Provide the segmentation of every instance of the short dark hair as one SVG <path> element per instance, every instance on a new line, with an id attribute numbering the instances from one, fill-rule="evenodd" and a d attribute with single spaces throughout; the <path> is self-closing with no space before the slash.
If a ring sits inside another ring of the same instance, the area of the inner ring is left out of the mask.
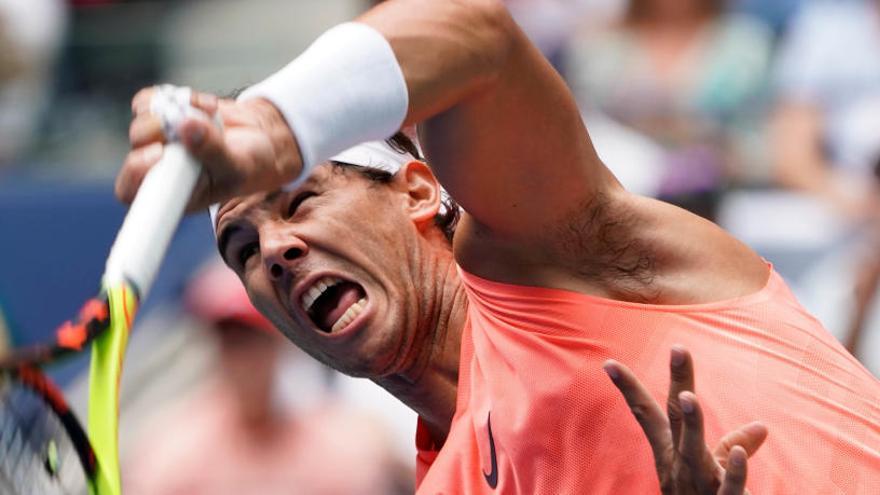
<path id="1" fill-rule="evenodd" d="M 461 214 L 459 206 L 451 197 L 444 195 L 442 202 L 443 207 L 434 218 L 435 225 L 440 228 L 447 240 L 451 242 Z M 408 154 L 421 161 L 425 161 L 414 141 L 403 132 L 401 130 L 385 141 L 393 149 L 402 154 Z M 393 174 L 383 170 L 355 165 L 331 160 L 332 165 L 338 167 L 352 168 L 360 174 L 373 182 L 387 184 L 392 180 Z"/>

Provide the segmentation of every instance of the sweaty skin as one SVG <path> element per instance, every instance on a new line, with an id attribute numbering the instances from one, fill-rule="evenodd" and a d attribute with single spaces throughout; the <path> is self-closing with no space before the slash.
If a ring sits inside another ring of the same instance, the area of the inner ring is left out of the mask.
<path id="1" fill-rule="evenodd" d="M 440 442 L 445 436 L 454 413 L 461 332 L 466 304 L 448 241 L 432 222 L 439 205 L 439 188 L 428 166 L 415 161 L 395 176 L 389 187 L 371 184 L 356 172 L 320 165 L 301 187 L 291 192 L 264 193 L 233 199 L 220 207 L 218 227 L 220 250 L 227 263 L 241 277 L 255 306 L 297 345 L 322 362 L 351 375 L 369 377 L 419 413 L 430 424 Z M 330 335 L 317 329 L 299 305 L 301 288 L 328 274 L 359 283 L 369 300 L 367 309 L 344 335 Z"/>
<path id="2" fill-rule="evenodd" d="M 221 254 L 242 279 L 254 303 L 287 336 L 310 354 L 344 372 L 371 378 L 418 412 L 438 446 L 446 439 L 455 408 L 460 339 L 468 306 L 455 264 L 480 277 L 507 283 L 563 289 L 617 300 L 663 304 L 694 304 L 734 298 L 759 291 L 768 280 L 768 268 L 756 254 L 714 225 L 676 207 L 627 193 L 596 155 L 573 98 L 558 75 L 514 23 L 500 1 L 430 1 L 398 0 L 381 4 L 357 20 L 378 29 L 390 43 L 405 76 L 411 102 L 404 125 L 417 124 L 431 169 L 417 161 L 407 165 L 386 185 L 376 185 L 355 171 L 324 164 L 316 168 L 313 176 L 295 191 L 277 192 L 278 185 L 297 176 L 301 167 L 295 138 L 274 106 L 263 100 L 235 103 L 196 93 L 192 104 L 210 113 L 219 112 L 225 124 L 223 132 L 196 120 L 185 123 L 180 131 L 188 148 L 203 164 L 206 171 L 193 199 L 192 208 L 223 200 L 218 226 Z M 319 330 L 299 305 L 303 289 L 322 276 L 338 277 L 361 286 L 368 302 L 363 314 L 339 335 Z M 117 195 L 130 202 L 145 172 L 157 161 L 162 128 L 148 112 L 150 89 L 136 95 L 131 135 L 132 149 L 117 182 Z M 452 248 L 433 222 L 441 203 L 437 177 L 466 211 L 456 231 Z"/>

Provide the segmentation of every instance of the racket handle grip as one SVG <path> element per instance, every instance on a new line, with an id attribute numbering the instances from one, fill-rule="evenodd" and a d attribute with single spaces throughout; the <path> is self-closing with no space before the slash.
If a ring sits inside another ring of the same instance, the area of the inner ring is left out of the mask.
<path id="1" fill-rule="evenodd" d="M 199 175 L 201 167 L 178 141 L 164 145 L 163 157 L 146 175 L 126 216 L 108 257 L 103 282 L 105 286 L 128 282 L 134 285 L 142 301 L 149 292 L 172 237 L 183 214 Z"/>

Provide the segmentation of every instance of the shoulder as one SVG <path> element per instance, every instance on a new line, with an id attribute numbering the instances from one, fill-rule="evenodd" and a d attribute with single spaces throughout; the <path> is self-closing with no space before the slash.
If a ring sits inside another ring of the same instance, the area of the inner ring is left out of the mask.
<path id="1" fill-rule="evenodd" d="M 653 230 L 649 224 L 653 220 L 641 210 L 645 205 L 632 201 L 632 195 L 617 187 L 598 192 L 570 207 L 527 238 L 505 238 L 487 230 L 475 222 L 464 219 L 456 235 L 456 260 L 464 271 L 484 279 L 524 286 L 560 288 L 573 288 L 578 292 L 601 296 L 642 301 L 649 299 L 655 267 L 654 247 L 649 240 L 638 233 Z"/>

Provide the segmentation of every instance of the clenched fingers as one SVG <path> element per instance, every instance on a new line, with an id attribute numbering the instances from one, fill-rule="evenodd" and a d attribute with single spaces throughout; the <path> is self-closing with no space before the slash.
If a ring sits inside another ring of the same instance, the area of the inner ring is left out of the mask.
<path id="1" fill-rule="evenodd" d="M 140 114 L 133 119 L 129 128 L 129 139 L 131 148 L 136 149 L 153 143 L 165 141 L 165 136 L 160 118 L 148 112 Z"/>
<path id="2" fill-rule="evenodd" d="M 218 190 L 218 184 L 233 183 L 239 175 L 228 170 L 230 162 L 221 130 L 217 129 L 211 119 L 218 111 L 219 103 L 216 96 L 205 93 L 191 91 L 189 104 L 209 117 L 191 117 L 179 123 L 178 132 L 184 144 L 192 155 L 205 167 L 193 196 L 190 209 L 204 207 Z M 116 194 L 121 201 L 131 203 L 144 178 L 152 167 L 160 160 L 163 150 L 163 144 L 167 141 L 161 118 L 151 112 L 156 89 L 151 87 L 140 90 L 132 100 L 133 119 L 129 129 L 129 137 L 132 150 L 126 158 L 116 181 Z"/>
<path id="3" fill-rule="evenodd" d="M 138 91 L 132 99 L 132 113 L 136 116 L 150 112 L 152 97 L 155 91 L 155 87 L 147 87 Z"/>
<path id="4" fill-rule="evenodd" d="M 207 93 L 192 91 L 191 96 L 190 103 L 193 107 L 205 112 L 208 116 L 213 116 L 218 109 L 219 103 L 219 99 L 214 95 Z"/>
<path id="5" fill-rule="evenodd" d="M 156 142 L 164 142 L 165 137 L 161 118 L 151 113 L 151 104 L 154 90 L 151 88 L 146 90 L 142 90 L 134 97 L 132 105 L 134 116 L 129 129 L 130 147 L 134 149 Z M 192 92 L 190 99 L 190 106 L 203 112 L 210 118 L 217 112 L 219 104 L 216 96 L 205 93 Z"/>
<path id="6" fill-rule="evenodd" d="M 128 154 L 116 180 L 115 191 L 117 198 L 124 203 L 131 203 L 139 187 L 150 168 L 158 162 L 162 155 L 163 151 L 163 144 L 159 141 L 146 146 L 132 151 Z"/>
<path id="7" fill-rule="evenodd" d="M 147 87 L 138 91 L 132 99 L 131 109 L 133 114 L 137 116 L 150 113 L 152 105 L 152 98 L 155 91 L 155 87 Z M 203 111 L 209 115 L 212 115 L 217 111 L 218 99 L 215 95 L 195 91 L 191 91 L 190 104 L 194 107 Z"/>
<path id="8" fill-rule="evenodd" d="M 180 133 L 185 145 L 194 158 L 203 165 L 202 176 L 197 185 L 187 209 L 189 213 L 204 208 L 219 196 L 230 196 L 242 180 L 230 160 L 224 139 L 223 132 L 212 124 L 201 119 L 189 119 L 180 126 Z M 132 202 L 144 178 L 149 171 L 162 157 L 165 145 L 161 142 L 153 142 L 129 153 L 117 178 L 116 185 L 116 194 L 120 201 L 127 203 Z"/>

